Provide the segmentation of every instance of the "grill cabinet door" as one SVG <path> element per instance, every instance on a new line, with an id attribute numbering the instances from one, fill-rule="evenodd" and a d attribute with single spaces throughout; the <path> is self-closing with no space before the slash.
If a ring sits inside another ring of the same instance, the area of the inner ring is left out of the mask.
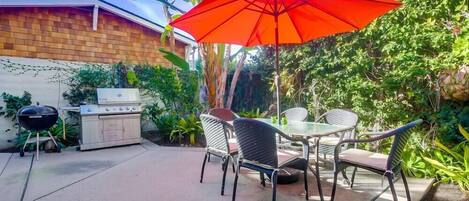
<path id="1" fill-rule="evenodd" d="M 98 117 L 101 119 L 102 124 L 101 134 L 102 132 L 104 142 L 115 141 L 122 140 L 123 138 L 123 130 L 124 132 L 123 125 L 123 115 L 110 115 L 108 116 L 102 116 Z"/>
<path id="2" fill-rule="evenodd" d="M 140 120 L 140 114 L 134 114 L 130 115 L 127 115 L 127 118 L 123 119 L 124 137 L 124 139 L 136 139 L 141 137 Z"/>

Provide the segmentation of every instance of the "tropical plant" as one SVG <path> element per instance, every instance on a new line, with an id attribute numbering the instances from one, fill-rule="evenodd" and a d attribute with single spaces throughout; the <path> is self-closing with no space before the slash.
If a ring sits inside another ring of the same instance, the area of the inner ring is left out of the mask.
<path id="1" fill-rule="evenodd" d="M 461 190 L 469 194 L 469 133 L 460 124 L 458 127 L 461 134 L 466 140 L 450 148 L 441 143 L 440 141 L 436 140 L 434 144 L 435 144 L 437 149 L 433 150 L 432 156 L 424 156 L 423 159 L 430 164 L 436 169 L 436 175 L 440 182 L 451 182 L 457 184 Z"/>
<path id="2" fill-rule="evenodd" d="M 105 88 L 113 86 L 113 77 L 110 69 L 100 65 L 85 65 L 84 67 L 74 71 L 70 77 L 67 82 L 70 88 L 69 91 L 63 93 L 63 97 L 68 100 L 71 105 L 78 105 L 81 103 L 79 102 L 97 103 L 96 88 Z"/>
<path id="3" fill-rule="evenodd" d="M 182 141 L 186 135 L 189 139 L 189 143 L 193 146 L 196 142 L 196 137 L 201 134 L 203 133 L 200 120 L 193 114 L 191 114 L 184 118 L 180 119 L 177 124 L 175 128 L 171 133 L 170 138 L 173 141 L 178 140 L 179 143 L 182 144 Z"/>
<path id="4" fill-rule="evenodd" d="M 5 93 L 5 92 L 1 94 L 1 98 L 2 97 L 5 104 L 5 107 L 0 107 L 0 116 L 2 116 L 14 122 L 14 123 L 13 127 L 17 129 L 18 125 L 16 121 L 16 114 L 19 109 L 25 106 L 31 105 L 31 95 L 29 92 L 25 91 L 21 97 Z M 4 130 L 5 133 L 7 133 L 11 130 L 9 128 Z"/>
<path id="5" fill-rule="evenodd" d="M 16 121 L 16 114 L 19 109 L 25 106 L 31 105 L 31 95 L 28 91 L 24 91 L 22 96 L 21 97 L 12 95 L 4 92 L 1 95 L 2 99 L 3 97 L 3 102 L 5 102 L 5 109 L 2 109 L 1 113 L 4 117 L 9 119 L 12 121 Z"/>
<path id="6" fill-rule="evenodd" d="M 153 118 L 153 121 L 160 132 L 162 134 L 163 138 L 169 139 L 171 138 L 170 136 L 173 131 L 176 127 L 177 124 L 179 120 L 179 116 L 173 113 L 167 113 L 160 115 Z"/>

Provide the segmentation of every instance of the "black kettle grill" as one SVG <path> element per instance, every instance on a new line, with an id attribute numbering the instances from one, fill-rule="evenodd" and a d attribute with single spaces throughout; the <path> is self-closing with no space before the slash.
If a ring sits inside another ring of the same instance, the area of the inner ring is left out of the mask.
<path id="1" fill-rule="evenodd" d="M 40 131 L 44 131 L 50 128 L 57 122 L 58 118 L 58 113 L 57 109 L 51 106 L 37 104 L 36 105 L 26 106 L 18 110 L 17 115 L 17 120 L 19 125 L 29 131 L 29 133 L 25 143 L 20 149 L 20 156 L 23 157 L 25 148 L 26 148 L 27 144 L 36 143 L 37 161 L 39 158 L 39 147 L 40 143 L 45 141 L 52 140 L 56 146 L 59 153 L 60 151 L 60 146 L 55 140 L 48 130 L 49 137 L 39 137 Z M 31 139 L 31 136 L 34 131 L 36 134 L 36 139 Z"/>

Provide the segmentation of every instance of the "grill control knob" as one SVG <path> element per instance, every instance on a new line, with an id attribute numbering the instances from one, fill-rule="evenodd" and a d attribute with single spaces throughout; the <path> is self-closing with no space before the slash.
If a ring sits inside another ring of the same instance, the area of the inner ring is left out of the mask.
<path id="1" fill-rule="evenodd" d="M 92 111 L 89 107 L 87 110 L 87 112 L 91 112 Z"/>
<path id="2" fill-rule="evenodd" d="M 130 110 L 130 108 L 128 107 L 126 107 L 126 110 Z"/>
<path id="3" fill-rule="evenodd" d="M 121 111 L 123 111 L 123 108 L 121 107 L 118 109 Z"/>
<path id="4" fill-rule="evenodd" d="M 110 111 L 110 109 L 109 108 L 105 108 L 106 111 Z"/>

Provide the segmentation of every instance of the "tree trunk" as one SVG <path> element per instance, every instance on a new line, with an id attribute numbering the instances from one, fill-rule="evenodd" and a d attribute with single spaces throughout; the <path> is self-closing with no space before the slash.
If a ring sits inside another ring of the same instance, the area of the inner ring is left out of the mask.
<path id="1" fill-rule="evenodd" d="M 226 83 L 227 75 L 229 70 L 230 64 L 231 49 L 231 45 L 227 45 L 225 49 L 225 56 L 221 70 L 221 75 L 219 79 L 219 83 L 217 92 L 217 100 L 218 104 L 217 106 L 221 108 L 224 108 L 224 103 L 226 87 Z"/>
<path id="2" fill-rule="evenodd" d="M 238 79 L 243 66 L 244 66 L 244 62 L 246 58 L 247 55 L 246 51 L 243 51 L 241 56 L 237 63 L 236 67 L 231 83 L 228 97 L 227 102 L 227 108 L 230 109 L 231 109 L 235 91 Z"/>

